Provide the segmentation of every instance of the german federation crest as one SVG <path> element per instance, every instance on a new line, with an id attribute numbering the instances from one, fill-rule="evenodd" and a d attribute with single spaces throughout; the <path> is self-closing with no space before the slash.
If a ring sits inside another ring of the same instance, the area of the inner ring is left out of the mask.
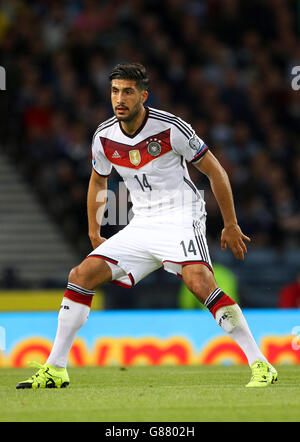
<path id="1" fill-rule="evenodd" d="M 159 142 L 155 140 L 154 141 L 150 140 L 149 144 L 148 142 L 147 150 L 148 152 L 151 156 L 155 157 L 159 156 L 162 150 L 161 146 Z"/>

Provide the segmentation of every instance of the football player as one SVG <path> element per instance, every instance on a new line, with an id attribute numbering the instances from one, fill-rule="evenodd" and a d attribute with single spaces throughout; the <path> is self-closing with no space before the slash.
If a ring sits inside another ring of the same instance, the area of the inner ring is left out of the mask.
<path id="1" fill-rule="evenodd" d="M 258 348 L 240 308 L 216 283 L 205 234 L 206 211 L 203 197 L 190 178 L 186 163 L 192 163 L 199 171 L 207 176 L 221 212 L 224 224 L 221 234 L 221 249 L 230 248 L 236 259 L 244 260 L 250 238 L 242 232 L 237 220 L 231 186 L 226 172 L 212 152 L 189 124 L 173 114 L 146 106 L 149 82 L 145 67 L 135 62 L 116 65 L 110 74 L 111 90 L 111 100 L 114 116 L 98 126 L 92 141 L 92 169 L 88 192 L 88 210 L 89 236 L 94 249 L 81 264 L 71 270 L 58 318 L 57 332 L 52 350 L 47 361 L 31 379 L 18 383 L 17 388 L 65 387 L 70 383 L 66 367 L 69 352 L 78 331 L 85 323 L 88 318 L 95 288 L 108 281 L 127 287 L 132 287 L 150 273 L 161 267 L 170 272 L 182 277 L 188 288 L 209 310 L 222 329 L 240 346 L 247 358 L 253 374 L 247 387 L 265 387 L 277 381 L 277 373 Z M 134 216 L 127 226 L 108 239 L 102 238 L 100 228 L 106 202 L 107 181 L 113 167 L 123 179 L 130 193 Z"/>

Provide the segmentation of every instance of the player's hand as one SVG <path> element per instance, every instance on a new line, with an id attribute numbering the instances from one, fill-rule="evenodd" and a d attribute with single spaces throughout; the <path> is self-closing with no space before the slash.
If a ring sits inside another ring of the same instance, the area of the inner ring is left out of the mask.
<path id="1" fill-rule="evenodd" d="M 89 237 L 94 251 L 98 246 L 100 246 L 105 240 L 106 242 L 106 238 L 104 238 L 99 235 L 93 236 L 91 234 Z"/>
<path id="2" fill-rule="evenodd" d="M 249 242 L 252 240 L 249 237 L 243 234 L 240 228 L 237 224 L 227 226 L 222 230 L 221 239 L 221 249 L 226 250 L 228 244 L 236 259 L 244 260 L 244 256 L 247 252 L 247 248 L 244 241 Z"/>

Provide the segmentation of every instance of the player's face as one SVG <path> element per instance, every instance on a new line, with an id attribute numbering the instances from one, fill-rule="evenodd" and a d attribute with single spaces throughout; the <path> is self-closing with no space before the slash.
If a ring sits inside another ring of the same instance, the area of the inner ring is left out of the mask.
<path id="1" fill-rule="evenodd" d="M 120 121 L 128 122 L 134 120 L 141 111 L 143 107 L 143 103 L 147 100 L 148 94 L 146 90 L 141 90 L 137 87 L 136 82 L 133 80 L 113 79 L 111 83 L 111 100 L 113 109 L 116 116 Z"/>

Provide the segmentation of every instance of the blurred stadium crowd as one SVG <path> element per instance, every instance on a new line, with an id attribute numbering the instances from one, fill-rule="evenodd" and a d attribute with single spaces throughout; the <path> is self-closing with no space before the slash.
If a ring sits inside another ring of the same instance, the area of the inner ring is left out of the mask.
<path id="1" fill-rule="evenodd" d="M 19 168 L 32 184 L 50 213 L 62 227 L 79 252 L 84 254 L 91 249 L 87 238 L 86 195 L 91 166 L 90 142 L 94 131 L 99 124 L 112 115 L 108 74 L 114 65 L 123 61 L 139 61 L 147 67 L 151 80 L 149 105 L 174 113 L 190 123 L 227 170 L 232 184 L 240 225 L 257 246 L 295 247 L 300 245 L 300 140 L 299 135 L 300 93 L 291 88 L 291 68 L 300 64 L 299 25 L 296 20 L 296 1 L 274 0 L 150 0 L 146 2 L 135 0 L 69 0 L 61 1 L 39 0 L 0 1 L 0 59 L 7 72 L 7 94 L 1 95 L 1 116 L 6 115 L 4 125 L 2 120 L 0 137 Z M 207 233 L 210 244 L 219 243 L 221 220 L 218 208 L 209 188 L 207 179 L 191 169 L 192 177 L 200 189 L 204 189 L 208 212 Z M 110 189 L 117 188 L 119 177 L 114 172 L 109 179 Z M 104 228 L 104 236 L 110 236 L 118 227 Z"/>

